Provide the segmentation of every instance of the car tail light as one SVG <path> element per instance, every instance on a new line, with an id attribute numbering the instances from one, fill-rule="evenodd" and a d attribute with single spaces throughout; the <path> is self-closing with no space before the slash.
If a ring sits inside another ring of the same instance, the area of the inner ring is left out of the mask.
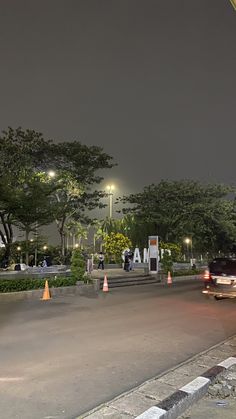
<path id="1" fill-rule="evenodd" d="M 203 279 L 206 281 L 210 281 L 211 280 L 211 276 L 209 270 L 205 270 L 203 275 Z"/>

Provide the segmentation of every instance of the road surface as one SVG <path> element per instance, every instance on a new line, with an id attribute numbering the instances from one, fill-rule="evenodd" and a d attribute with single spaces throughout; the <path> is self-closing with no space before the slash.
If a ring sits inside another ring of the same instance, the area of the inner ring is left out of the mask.
<path id="1" fill-rule="evenodd" d="M 59 297 L 48 301 L 32 301 L 1 303 L 0 310 L 0 325 L 1 329 L 0 350 L 0 403 L 1 419 L 48 419 L 52 418 L 71 419 L 105 401 L 133 387 L 236 333 L 236 300 L 209 301 L 201 294 L 202 284 L 198 279 L 176 283 L 171 286 L 163 284 L 142 285 L 112 289 L 106 294 L 93 295 L 89 298 L 78 296 Z"/>

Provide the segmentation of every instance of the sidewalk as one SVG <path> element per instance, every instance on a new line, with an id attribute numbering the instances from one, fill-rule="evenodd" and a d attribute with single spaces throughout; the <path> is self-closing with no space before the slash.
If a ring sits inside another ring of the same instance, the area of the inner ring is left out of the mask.
<path id="1" fill-rule="evenodd" d="M 113 419 L 133 419 L 142 414 L 152 407 L 155 406 L 168 397 L 169 399 L 176 391 L 178 394 L 180 388 L 187 385 L 193 380 L 217 364 L 236 354 L 236 335 L 222 343 L 211 348 L 170 370 L 152 379 L 106 403 L 78 417 L 77 419 L 102 419 L 106 418 Z M 204 398 L 188 413 L 182 414 L 182 419 L 192 418 L 191 419 L 216 417 L 230 419 L 235 417 L 235 407 L 232 414 L 233 399 L 224 407 L 220 406 L 216 404 L 216 399 L 211 400 Z M 145 414 L 146 419 L 162 417 L 153 415 Z M 228 412 L 229 416 L 223 416 L 223 412 Z"/>
<path id="2" fill-rule="evenodd" d="M 226 400 L 216 399 L 210 399 L 209 397 L 205 397 L 201 400 L 189 410 L 186 411 L 179 419 L 204 419 L 208 418 L 221 419 L 235 419 L 236 415 L 236 398 L 230 398 Z"/>

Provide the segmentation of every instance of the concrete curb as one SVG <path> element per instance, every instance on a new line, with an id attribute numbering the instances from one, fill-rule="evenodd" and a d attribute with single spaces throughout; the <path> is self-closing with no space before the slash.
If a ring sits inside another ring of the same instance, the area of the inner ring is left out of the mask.
<path id="1" fill-rule="evenodd" d="M 136 419 L 175 419 L 187 409 L 194 403 L 204 396 L 207 392 L 209 385 L 213 384 L 218 375 L 224 373 L 227 369 L 236 364 L 236 355 L 226 359 L 222 362 L 218 364 L 207 370 L 201 375 L 176 391 L 156 405 L 150 408 L 137 417 L 136 415 Z"/>
<path id="2" fill-rule="evenodd" d="M 236 345 L 236 335 L 234 334 L 219 342 L 213 345 L 209 348 L 205 349 L 176 365 L 169 368 L 134 387 L 122 393 L 110 400 L 105 401 L 88 411 L 76 416 L 76 419 L 102 419 L 105 417 L 110 417 L 113 419 L 124 418 L 131 419 L 139 418 L 139 415 L 143 414 L 154 406 L 157 407 L 159 403 L 169 397 L 173 393 L 179 389 L 175 384 L 175 375 L 178 382 L 181 376 L 190 376 L 194 380 L 198 373 L 194 374 L 191 372 L 193 365 L 195 370 L 201 370 L 200 375 L 212 369 L 214 365 L 210 360 L 216 359 L 215 364 L 221 363 L 224 358 L 223 354 L 228 357 L 234 357 Z M 183 379 L 179 387 L 185 386 L 188 383 Z M 201 366 L 209 367 L 206 371 L 202 370 Z M 146 407 L 142 408 L 144 399 Z M 194 404 L 198 400 L 194 400 L 190 403 Z M 147 402 L 147 400 L 153 400 L 153 403 Z M 188 409 L 187 405 L 184 410 Z M 185 372 L 189 370 L 189 374 Z M 156 406 L 154 401 L 156 398 Z M 178 375 L 181 369 L 180 376 Z"/>
<path id="3" fill-rule="evenodd" d="M 51 287 L 50 290 L 52 297 L 65 295 L 70 294 L 77 294 L 85 296 L 90 295 L 93 291 L 97 293 L 102 289 L 103 278 L 92 278 L 92 284 L 84 284 L 81 280 L 81 283 L 77 285 L 73 286 L 58 287 L 56 288 Z M 137 277 L 123 278 L 125 277 L 115 277 L 108 280 L 109 287 L 113 288 L 121 286 L 147 285 L 154 284 L 162 284 L 167 280 L 164 278 L 157 278 L 153 276 L 138 275 Z M 37 300 L 42 296 L 43 292 L 43 288 L 33 290 L 21 291 L 5 293 L 0 293 L 0 301 L 13 301 L 26 300 L 30 299 Z M 201 277 L 198 275 L 194 275 L 192 276 L 188 276 L 174 277 L 173 283 L 180 281 L 196 279 L 196 280 Z"/>
<path id="4" fill-rule="evenodd" d="M 89 295 L 93 292 L 97 292 L 96 291 L 94 284 L 85 284 L 81 285 L 76 285 L 60 287 L 51 287 L 50 292 L 52 297 L 68 295 L 71 294 L 76 295 L 76 294 L 84 296 Z M 25 291 L 21 291 L 5 293 L 0 293 L 0 302 L 9 301 L 32 300 L 40 300 L 43 294 L 44 288 L 40 289 L 30 290 Z"/>

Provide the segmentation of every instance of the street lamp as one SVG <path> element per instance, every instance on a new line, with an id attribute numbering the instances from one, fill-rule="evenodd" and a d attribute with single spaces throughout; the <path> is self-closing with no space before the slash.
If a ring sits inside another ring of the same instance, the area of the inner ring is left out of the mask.
<path id="1" fill-rule="evenodd" d="M 52 170 L 48 171 L 48 173 L 49 177 L 53 178 L 53 177 L 57 176 L 56 175 L 55 171 Z"/>
<path id="2" fill-rule="evenodd" d="M 112 199 L 113 201 L 113 195 L 112 191 L 115 189 L 114 185 L 107 185 L 106 189 L 108 190 L 109 200 L 109 217 L 112 218 L 112 210 L 113 204 Z"/>
<path id="3" fill-rule="evenodd" d="M 21 264 L 22 262 L 22 258 L 21 251 L 21 247 L 19 246 L 17 246 L 17 250 L 19 253 L 19 257 L 18 255 L 20 262 Z"/>
<path id="4" fill-rule="evenodd" d="M 187 248 L 187 258 L 189 258 L 189 244 L 191 248 L 191 258 L 192 256 L 192 241 L 191 239 L 187 237 L 187 238 L 184 239 L 185 244 L 186 242 Z"/>

